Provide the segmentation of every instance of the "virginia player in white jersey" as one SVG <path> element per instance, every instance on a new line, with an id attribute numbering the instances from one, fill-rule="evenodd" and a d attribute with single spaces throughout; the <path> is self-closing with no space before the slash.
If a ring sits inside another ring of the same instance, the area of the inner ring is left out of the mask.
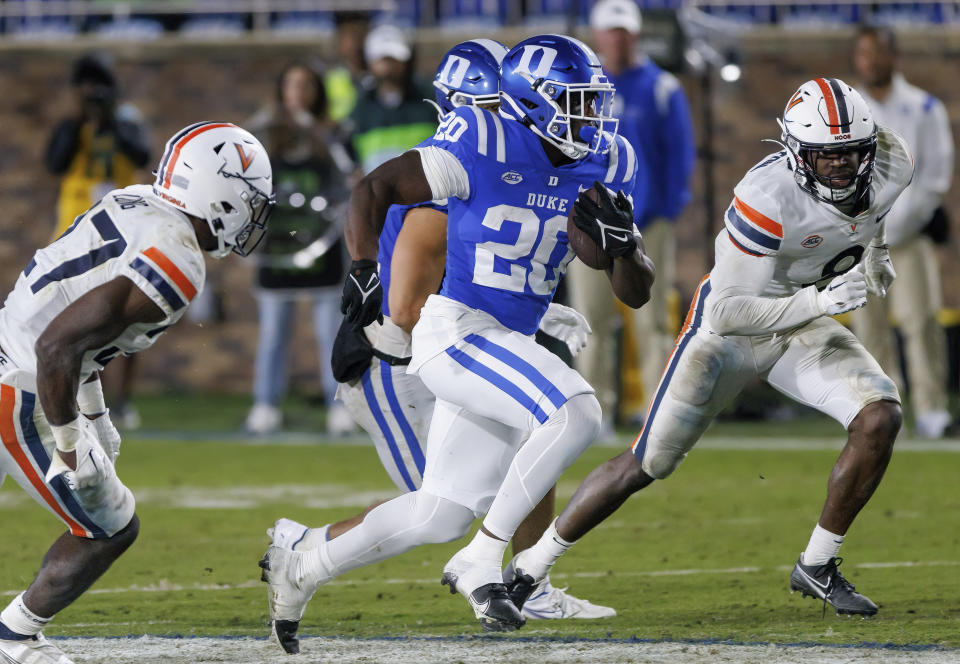
<path id="1" fill-rule="evenodd" d="M 531 338 L 571 257 L 566 234 L 567 217 L 581 190 L 598 180 L 610 188 L 632 191 L 636 169 L 635 153 L 616 133 L 609 103 L 613 91 L 590 48 L 571 38 L 547 34 L 526 40 L 509 50 L 501 66 L 500 116 L 467 105 L 446 116 L 432 139 L 375 170 L 355 188 L 345 235 L 354 261 L 343 292 L 346 317 L 366 323 L 378 316 L 382 294 L 376 271 L 379 233 L 389 204 L 448 198 L 446 272 L 440 294 L 429 296 L 413 332 L 411 371 L 415 371 L 437 398 L 426 451 L 426 465 L 421 488 L 377 507 L 354 529 L 316 549 L 301 554 L 271 545 L 261 563 L 270 586 L 270 608 L 277 632 L 293 640 L 307 602 L 320 585 L 349 570 L 387 558 L 424 543 L 449 541 L 465 535 L 476 515 L 488 514 L 476 539 L 444 567 L 443 580 L 466 597 L 486 629 L 511 630 L 525 623 L 506 593 L 501 572 L 503 553 L 517 526 L 553 485 L 559 475 L 594 439 L 600 427 L 600 409 L 590 386 L 573 370 Z M 621 195 L 618 208 L 610 204 L 588 224 L 616 258 L 609 274 L 615 291 L 629 306 L 640 306 L 647 300 L 654 271 L 632 232 L 633 211 Z"/>
<path id="2" fill-rule="evenodd" d="M 139 527 L 133 495 L 118 478 L 114 468 L 121 437 L 110 422 L 97 372 L 116 356 L 133 354 L 150 347 L 167 328 L 176 323 L 205 282 L 204 251 L 220 258 L 232 252 L 247 255 L 261 239 L 272 204 L 271 164 L 263 147 L 251 134 L 231 124 L 204 122 L 187 127 L 169 139 L 153 186 L 135 185 L 108 193 L 51 245 L 38 251 L 23 271 L 0 313 L 0 483 L 7 475 L 69 528 L 50 548 L 33 583 L 0 613 L 0 661 L 35 664 L 70 664 L 70 660 L 39 633 L 52 617 L 79 597 L 135 540 Z"/>
<path id="3" fill-rule="evenodd" d="M 901 420 L 900 399 L 895 386 L 851 332 L 829 317 L 864 306 L 867 290 L 882 297 L 895 275 L 884 243 L 883 218 L 912 178 L 913 163 L 903 139 L 876 124 L 862 97 L 841 80 L 819 78 L 803 84 L 790 99 L 782 116 L 784 151 L 769 156 L 752 168 L 736 187 L 716 243 L 716 264 L 698 287 L 689 314 L 650 406 L 648 420 L 631 448 L 593 471 L 541 541 L 512 560 L 505 576 L 517 601 L 569 546 L 618 508 L 631 494 L 672 473 L 714 418 L 749 382 L 759 376 L 781 392 L 836 419 L 848 432 L 848 440 L 829 478 L 827 498 L 811 539 L 791 573 L 790 588 L 828 601 L 839 613 L 874 615 L 878 606 L 861 594 L 839 573 L 837 553 L 848 529 L 879 483 L 888 464 Z"/>

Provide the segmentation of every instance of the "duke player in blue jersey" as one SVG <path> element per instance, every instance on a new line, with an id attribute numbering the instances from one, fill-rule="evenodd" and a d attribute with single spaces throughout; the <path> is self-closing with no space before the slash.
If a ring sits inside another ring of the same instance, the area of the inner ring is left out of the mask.
<path id="1" fill-rule="evenodd" d="M 405 373 L 411 357 L 411 332 L 429 295 L 440 290 L 446 258 L 446 205 L 429 201 L 413 205 L 391 205 L 380 236 L 378 259 L 380 280 L 385 294 L 381 311 L 383 319 L 362 327 L 345 321 L 338 334 L 332 364 L 340 384 L 338 394 L 353 419 L 369 433 L 384 467 L 401 492 L 419 489 L 424 471 L 426 440 L 436 398 L 416 375 Z M 499 105 L 499 65 L 508 49 L 496 40 L 478 39 L 457 44 L 442 57 L 434 82 L 438 120 L 458 106 L 470 104 L 496 112 Z M 541 619 L 613 617 L 615 610 L 590 603 L 553 586 L 548 577 L 523 608 L 524 617 Z M 339 522 L 312 529 L 291 519 L 279 519 L 267 533 L 275 544 L 298 550 L 309 550 L 354 528 L 377 502 L 366 511 Z M 564 342 L 572 355 L 576 355 L 590 333 L 585 319 L 570 308 L 552 302 L 539 327 L 544 334 Z M 555 493 L 552 489 L 524 522 L 512 541 L 517 553 L 538 540 L 554 517 Z"/>
<path id="2" fill-rule="evenodd" d="M 526 39 L 508 52 L 501 66 L 501 104 L 499 116 L 469 105 L 447 115 L 433 138 L 373 171 L 355 188 L 345 235 L 354 261 L 344 288 L 343 306 L 348 319 L 367 323 L 378 317 L 383 294 L 377 271 L 378 237 L 389 205 L 447 198 L 449 202 L 446 272 L 440 294 L 430 295 L 414 328 L 411 367 L 437 397 L 421 488 L 376 507 L 356 529 L 302 554 L 271 545 L 261 563 L 270 586 L 270 609 L 277 631 L 293 638 L 307 603 L 318 587 L 346 571 L 394 556 L 422 543 L 451 541 L 466 534 L 475 516 L 486 514 L 480 533 L 444 567 L 443 582 L 464 595 L 487 630 L 513 630 L 525 623 L 502 583 L 503 552 L 518 526 L 574 459 L 595 439 L 602 413 L 590 385 L 531 338 L 572 255 L 566 233 L 567 217 L 574 206 L 576 223 L 614 259 L 608 272 L 614 292 L 629 306 L 640 307 L 648 298 L 654 270 L 633 231 L 633 211 L 625 195 L 602 196 L 598 205 L 579 193 L 598 181 L 597 187 L 633 191 L 637 157 L 627 142 L 616 136 L 616 122 L 608 112 L 613 91 L 592 51 L 577 40 L 552 34 Z"/>

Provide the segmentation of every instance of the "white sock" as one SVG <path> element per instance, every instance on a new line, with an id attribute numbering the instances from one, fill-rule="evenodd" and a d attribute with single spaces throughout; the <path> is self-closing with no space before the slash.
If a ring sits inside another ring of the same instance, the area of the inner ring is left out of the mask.
<path id="1" fill-rule="evenodd" d="M 478 561 L 494 564 L 498 570 L 502 567 L 504 555 L 508 542 L 486 535 L 482 530 L 477 532 L 474 538 L 464 549 L 464 553 L 472 559 Z"/>
<path id="2" fill-rule="evenodd" d="M 297 578 L 304 587 L 312 587 L 317 588 L 331 580 L 338 575 L 338 571 L 331 560 L 325 542 L 318 547 L 304 551 L 298 564 Z"/>
<path id="3" fill-rule="evenodd" d="M 806 549 L 801 556 L 804 565 L 821 565 L 826 563 L 832 558 L 836 557 L 840 547 L 844 540 L 844 536 L 835 534 L 828 531 L 817 524 L 814 529 Z"/>
<path id="4" fill-rule="evenodd" d="M 521 553 L 524 572 L 531 575 L 537 580 L 545 578 L 554 564 L 574 543 L 563 539 L 558 533 L 556 527 L 556 519 L 554 519 L 544 533 L 540 540 L 532 547 Z"/>
<path id="5" fill-rule="evenodd" d="M 36 615 L 23 604 L 23 593 L 19 593 L 0 614 L 0 621 L 11 631 L 17 634 L 31 636 L 39 633 L 51 621 L 53 617 L 45 618 Z"/>
<path id="6" fill-rule="evenodd" d="M 294 551 L 305 551 L 318 548 L 324 543 L 329 540 L 329 532 L 330 524 L 317 528 L 309 528 L 301 539 L 293 548 Z"/>

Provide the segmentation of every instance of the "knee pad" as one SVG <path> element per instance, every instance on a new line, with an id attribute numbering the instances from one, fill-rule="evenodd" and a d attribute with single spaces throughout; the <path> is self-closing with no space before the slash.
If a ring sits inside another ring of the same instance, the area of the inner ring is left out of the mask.
<path id="1" fill-rule="evenodd" d="M 686 452 L 677 447 L 672 446 L 655 436 L 651 436 L 648 440 L 646 450 L 642 462 L 642 468 L 645 473 L 654 479 L 661 480 L 669 476 L 680 464 L 686 456 Z"/>
<path id="2" fill-rule="evenodd" d="M 679 366 L 676 374 L 670 382 L 669 390 L 671 396 L 681 402 L 694 406 L 701 406 L 708 403 L 713 395 L 723 364 L 722 356 L 719 351 L 722 344 L 716 341 L 712 343 L 702 343 L 694 345 L 688 350 L 690 354 Z"/>

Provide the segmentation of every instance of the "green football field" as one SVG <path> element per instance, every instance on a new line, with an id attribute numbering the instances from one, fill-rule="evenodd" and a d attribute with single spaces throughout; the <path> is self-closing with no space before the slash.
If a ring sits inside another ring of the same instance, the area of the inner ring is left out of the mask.
<path id="1" fill-rule="evenodd" d="M 925 445 L 908 439 L 900 442 L 884 482 L 848 536 L 842 551 L 846 576 L 882 607 L 877 617 L 867 620 L 822 616 L 822 604 L 787 592 L 788 574 L 821 509 L 827 476 L 842 441 L 838 427 L 818 419 L 804 419 L 784 424 L 718 424 L 673 476 L 644 490 L 574 548 L 555 569 L 554 583 L 581 597 L 617 608 L 617 618 L 592 621 L 532 621 L 515 636 L 793 643 L 891 643 L 960 648 L 960 504 L 958 441 Z M 137 497 L 142 527 L 140 539 L 94 587 L 45 631 L 50 636 L 190 635 L 263 636 L 267 633 L 266 589 L 256 564 L 268 544 L 264 531 L 280 515 L 317 525 L 347 517 L 376 498 L 388 498 L 395 493 L 371 446 L 295 436 L 270 443 L 195 431 L 190 440 L 155 432 L 126 437 L 117 470 Z M 438 585 L 442 565 L 463 543 L 426 546 L 384 563 L 352 572 L 320 590 L 309 606 L 300 631 L 303 635 L 362 637 L 474 635 L 482 632 L 464 601 Z M 0 490 L 0 517 L 5 525 L 0 544 L 0 591 L 10 597 L 29 583 L 46 548 L 63 527 L 8 481 Z M 620 451 L 617 447 L 594 447 L 561 478 L 558 503 L 561 507 L 580 481 L 596 465 Z"/>

